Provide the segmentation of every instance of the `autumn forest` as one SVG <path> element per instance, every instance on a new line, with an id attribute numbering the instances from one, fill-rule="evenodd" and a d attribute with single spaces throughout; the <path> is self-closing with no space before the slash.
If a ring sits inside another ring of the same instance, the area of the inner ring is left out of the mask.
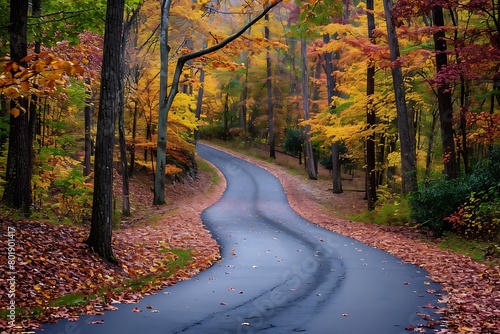
<path id="1" fill-rule="evenodd" d="M 327 170 L 330 192 L 345 197 L 346 175 L 356 172 L 360 181 L 357 190 L 363 193 L 363 213 L 349 219 L 415 228 L 431 238 L 454 237 L 460 244 L 481 243 L 481 252 L 493 262 L 500 257 L 500 33 L 500 2 L 496 0 L 317 0 L 229 1 L 207 0 L 80 0 L 76 1 L 40 0 L 0 0 L 0 77 L 0 220 L 39 221 L 75 226 L 85 232 L 81 243 L 99 255 L 107 264 L 121 263 L 112 248 L 112 232 L 121 222 L 134 217 L 131 189 L 141 179 L 153 200 L 140 205 L 159 208 L 172 200 L 171 186 L 196 181 L 204 167 L 195 153 L 197 141 L 245 151 L 257 148 L 265 153 L 264 160 L 274 162 L 278 153 L 292 158 L 308 180 L 321 180 L 319 169 Z"/>

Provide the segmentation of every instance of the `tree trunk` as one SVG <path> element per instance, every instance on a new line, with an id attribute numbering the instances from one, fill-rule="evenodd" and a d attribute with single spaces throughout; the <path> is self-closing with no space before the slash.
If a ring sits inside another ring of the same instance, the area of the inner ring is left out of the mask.
<path id="1" fill-rule="evenodd" d="M 340 152 L 340 145 L 337 143 L 332 143 L 332 181 L 333 179 L 332 185 L 333 193 L 337 193 L 338 194 L 343 192 L 341 180 L 341 175 Z"/>
<path id="2" fill-rule="evenodd" d="M 203 69 L 201 69 L 200 72 L 200 87 L 198 91 L 197 101 L 197 105 L 195 113 L 195 116 L 198 121 L 201 119 L 201 112 L 203 100 L 204 90 L 204 83 L 205 73 Z M 199 131 L 197 128 L 194 133 L 194 136 L 195 142 L 199 140 Z"/>
<path id="3" fill-rule="evenodd" d="M 303 100 L 304 118 L 306 121 L 310 119 L 309 110 L 309 104 L 308 81 L 307 61 L 306 42 L 303 36 L 301 39 L 302 77 L 302 88 Z M 310 132 L 311 128 L 308 123 L 305 127 L 305 155 L 307 166 L 307 168 L 309 179 L 317 180 L 317 175 L 314 162 L 314 157 L 311 139 L 310 138 Z"/>
<path id="4" fill-rule="evenodd" d="M 33 135 L 30 120 L 30 111 L 28 108 L 28 99 L 25 97 L 20 97 L 10 103 L 10 110 L 16 108 L 21 110 L 17 118 L 10 114 L 9 141 L 8 154 L 5 178 L 5 185 L 3 197 L 3 202 L 8 206 L 22 209 L 25 215 L 29 215 L 31 210 L 32 198 L 31 177 L 32 171 Z M 20 61 L 27 55 L 27 30 L 28 0 L 10 0 L 10 23 L 9 29 L 10 39 L 10 52 L 11 60 L 22 66 L 27 66 Z M 17 75 L 15 71 L 11 70 L 12 76 Z"/>
<path id="5" fill-rule="evenodd" d="M 327 98 L 329 108 L 331 108 L 334 94 L 335 83 L 335 79 L 333 75 L 333 62 L 332 64 L 333 59 L 332 54 L 331 52 L 328 52 L 324 54 L 325 66 L 325 71 L 327 87 Z M 323 34 L 323 41 L 325 45 L 329 43 L 330 41 L 330 36 L 329 34 L 325 34 L 324 36 Z"/>
<path id="6" fill-rule="evenodd" d="M 375 208 L 377 183 L 376 178 L 376 161 L 375 138 L 375 130 L 366 137 L 366 197 L 368 205 L 368 210 L 374 210 Z M 367 127 L 372 130 L 376 124 L 376 114 L 375 107 L 373 104 L 373 96 L 375 92 L 375 62 L 369 59 L 369 65 L 367 69 L 367 115 L 366 113 Z M 372 44 L 375 44 L 375 40 L 373 36 L 373 31 L 375 28 L 375 21 L 373 12 L 374 8 L 374 0 L 367 0 L 366 7 L 367 5 L 368 36 Z"/>
<path id="7" fill-rule="evenodd" d="M 156 168 L 154 186 L 154 197 L 153 204 L 157 205 L 161 205 L 165 204 L 165 185 L 167 133 L 167 123 L 169 107 L 168 108 L 167 93 L 168 67 L 168 57 L 170 49 L 168 45 L 168 33 L 169 15 L 171 4 L 171 0 L 164 0 L 163 4 L 161 20 L 160 43 L 161 62 L 160 75 L 160 93 L 157 138 L 157 147 Z"/>
<path id="8" fill-rule="evenodd" d="M 138 114 L 139 112 L 138 103 L 135 99 L 134 104 L 133 122 L 132 127 L 132 142 L 130 150 L 130 161 L 129 176 L 133 176 L 135 169 L 135 154 L 136 148 L 135 143 L 136 145 L 137 125 Z"/>
<path id="9" fill-rule="evenodd" d="M 440 121 L 443 152 L 444 174 L 451 179 L 459 177 L 459 171 L 454 141 L 453 118 L 453 111 L 452 98 L 450 88 L 446 85 L 439 85 L 437 95 L 438 93 L 438 100 Z M 447 47 L 444 30 L 440 30 L 434 34 L 434 40 L 436 55 L 436 62 L 437 72 L 446 67 L 448 62 L 446 53 Z M 435 6 L 432 11 L 433 21 L 435 26 L 440 27 L 444 26 L 444 21 L 443 8 L 440 6 Z"/>
<path id="10" fill-rule="evenodd" d="M 439 112 L 435 110 L 433 110 L 432 117 L 432 121 L 429 135 L 428 136 L 428 144 L 426 156 L 426 160 L 425 175 L 426 179 L 430 176 L 432 169 L 432 159 L 434 146 L 435 130 L 435 129 L 439 114 Z"/>
<path id="11" fill-rule="evenodd" d="M 129 178 L 127 157 L 127 153 L 125 137 L 124 120 L 124 102 L 123 89 L 121 93 L 118 111 L 118 115 L 119 119 L 118 121 L 119 131 L 119 141 L 120 153 L 122 185 L 122 215 L 129 217 L 131 213 L 130 208 L 129 183 Z"/>
<path id="12" fill-rule="evenodd" d="M 223 141 L 226 142 L 228 138 L 227 137 L 229 132 L 228 125 L 229 102 L 229 87 L 230 83 L 228 83 L 227 87 L 225 100 L 224 104 L 223 123 L 224 127 L 223 136 Z"/>
<path id="13" fill-rule="evenodd" d="M 271 69 L 270 48 L 267 46 L 266 68 L 267 78 L 267 93 L 268 101 L 267 99 L 268 111 L 268 132 L 269 136 L 268 138 L 270 150 L 269 154 L 270 158 L 276 158 L 275 149 L 275 144 L 274 121 L 274 117 L 272 87 L 272 73 Z M 265 16 L 266 23 L 265 30 L 265 39 L 269 42 L 270 38 L 269 25 L 269 17 L 267 13 Z"/>
<path id="14" fill-rule="evenodd" d="M 84 166 L 83 175 L 88 176 L 91 171 L 91 161 L 92 149 L 91 128 L 93 113 L 93 108 L 91 104 L 91 94 L 92 94 L 90 89 L 86 89 L 85 94 L 84 121 L 84 129 L 85 133 L 84 138 L 84 160 L 83 164 Z M 90 85 L 90 79 L 86 77 L 85 81 L 86 85 Z"/>
<path id="15" fill-rule="evenodd" d="M 395 94 L 399 135 L 401 154 L 402 190 L 403 194 L 417 190 L 416 159 L 415 137 L 413 116 L 408 109 L 406 104 L 405 89 L 402 71 L 400 65 L 394 63 L 400 56 L 398 39 L 390 11 L 392 7 L 392 0 L 384 0 L 384 6 L 387 25 L 388 41 L 391 57 L 393 65 L 391 69 Z"/>
<path id="16" fill-rule="evenodd" d="M 89 236 L 86 242 L 92 250 L 101 256 L 104 261 L 117 264 L 117 260 L 113 255 L 111 242 L 112 234 L 113 207 L 112 203 L 113 195 L 113 155 L 115 128 L 115 113 L 120 104 L 119 100 L 123 90 L 121 58 L 122 30 L 124 7 L 124 0 L 108 0 L 107 5 L 104 41 L 103 60 L 101 74 L 101 87 L 96 140 L 95 166 L 94 190 L 91 228 Z"/>

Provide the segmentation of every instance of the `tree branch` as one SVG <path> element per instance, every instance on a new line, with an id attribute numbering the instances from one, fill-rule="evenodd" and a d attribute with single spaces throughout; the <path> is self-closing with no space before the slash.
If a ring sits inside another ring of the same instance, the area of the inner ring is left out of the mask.
<path id="1" fill-rule="evenodd" d="M 239 37 L 247 30 L 256 23 L 262 18 L 273 8 L 279 4 L 284 0 L 277 0 L 270 4 L 256 17 L 235 33 L 222 41 L 208 48 L 197 51 L 183 55 L 178 59 L 170 93 L 168 95 L 165 100 L 167 110 L 169 110 L 178 91 L 178 85 L 183 68 L 186 62 L 193 59 L 197 58 L 216 51 L 222 48 Z"/>

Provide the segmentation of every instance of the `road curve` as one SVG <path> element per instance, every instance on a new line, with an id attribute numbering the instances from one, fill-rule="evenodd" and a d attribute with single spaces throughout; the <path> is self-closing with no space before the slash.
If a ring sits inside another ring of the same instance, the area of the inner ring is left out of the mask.
<path id="1" fill-rule="evenodd" d="M 439 317 L 429 305 L 437 306 L 436 294 L 425 291 L 440 290 L 440 285 L 429 280 L 424 269 L 405 263 L 389 254 L 319 227 L 303 219 L 290 208 L 285 194 L 279 181 L 264 169 L 205 145 L 197 144 L 198 154 L 221 170 L 227 181 L 227 188 L 219 201 L 203 212 L 202 219 L 220 245 L 222 260 L 196 277 L 167 288 L 155 295 L 146 297 L 137 304 L 117 305 L 119 309 L 98 317 L 84 316 L 77 322 L 62 321 L 56 324 L 43 326 L 37 333 L 57 334 L 164 333 L 228 334 L 239 333 L 277 333 L 282 334 L 300 332 L 319 334 L 409 333 L 404 329 L 410 325 L 426 324 L 424 313 L 435 319 Z M 90 325 L 91 321 L 102 319 L 104 324 Z M 157 313 L 149 312 L 145 305 L 152 305 Z M 134 307 L 142 309 L 141 313 L 131 312 Z"/>

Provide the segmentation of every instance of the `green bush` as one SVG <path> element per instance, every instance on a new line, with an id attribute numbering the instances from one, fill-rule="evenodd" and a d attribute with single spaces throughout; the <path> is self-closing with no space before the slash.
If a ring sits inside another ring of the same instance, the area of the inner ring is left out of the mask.
<path id="1" fill-rule="evenodd" d="M 498 216 L 500 184 L 500 147 L 495 147 L 486 158 L 475 167 L 471 174 L 452 180 L 441 179 L 435 181 L 428 186 L 410 194 L 408 199 L 411 207 L 411 218 L 416 224 L 428 228 L 439 236 L 448 231 L 453 231 L 462 234 L 466 232 L 470 236 L 486 238 L 495 237 L 498 232 Z"/>
<path id="2" fill-rule="evenodd" d="M 283 145 L 284 150 L 288 153 L 293 155 L 298 156 L 302 149 L 303 141 L 302 134 L 300 130 L 298 129 L 287 129 L 286 132 L 285 139 Z"/>

